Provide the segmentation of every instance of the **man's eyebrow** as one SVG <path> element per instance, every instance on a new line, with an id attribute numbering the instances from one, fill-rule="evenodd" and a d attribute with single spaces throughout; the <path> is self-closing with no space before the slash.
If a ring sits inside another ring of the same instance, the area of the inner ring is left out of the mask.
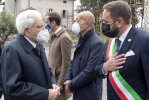
<path id="1" fill-rule="evenodd" d="M 108 21 L 104 19 L 102 19 L 99 21 L 106 22 L 107 24 Z"/>

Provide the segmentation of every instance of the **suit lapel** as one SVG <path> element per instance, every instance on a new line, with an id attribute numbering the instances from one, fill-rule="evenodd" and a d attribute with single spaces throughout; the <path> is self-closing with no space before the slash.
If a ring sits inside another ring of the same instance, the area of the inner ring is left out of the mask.
<path id="1" fill-rule="evenodd" d="M 16 39 L 20 42 L 22 46 L 26 51 L 27 52 L 29 53 L 30 52 L 35 48 L 30 44 L 32 43 L 28 43 L 30 42 L 26 39 L 25 38 L 23 35 L 19 34 L 16 36 Z"/>
<path id="2" fill-rule="evenodd" d="M 125 54 L 130 47 L 133 42 L 135 38 L 136 31 L 135 27 L 132 26 L 132 28 L 130 30 L 123 43 L 118 54 L 120 54 L 124 53 Z"/>
<path id="3" fill-rule="evenodd" d="M 52 78 L 49 78 L 50 72 L 48 71 L 50 71 L 49 67 L 45 53 L 45 48 L 44 50 L 43 45 L 40 45 L 41 51 L 41 59 L 43 63 L 46 74 L 47 75 L 48 85 L 51 84 L 52 84 L 50 79 Z M 52 88 L 50 85 L 49 88 Z"/>
<path id="4" fill-rule="evenodd" d="M 37 52 L 34 50 L 33 51 L 34 47 L 30 44 L 32 43 L 29 43 L 29 42 L 23 35 L 19 34 L 16 36 L 16 38 L 20 43 L 25 50 L 25 51 L 31 55 L 33 56 L 31 57 L 33 57 L 39 61 L 41 61 L 39 56 Z"/>

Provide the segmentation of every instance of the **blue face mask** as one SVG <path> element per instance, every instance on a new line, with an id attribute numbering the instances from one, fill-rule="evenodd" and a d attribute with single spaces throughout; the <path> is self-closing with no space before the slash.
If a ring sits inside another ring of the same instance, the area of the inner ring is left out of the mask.
<path id="1" fill-rule="evenodd" d="M 52 28 L 51 27 L 48 23 L 45 27 L 48 31 Z"/>

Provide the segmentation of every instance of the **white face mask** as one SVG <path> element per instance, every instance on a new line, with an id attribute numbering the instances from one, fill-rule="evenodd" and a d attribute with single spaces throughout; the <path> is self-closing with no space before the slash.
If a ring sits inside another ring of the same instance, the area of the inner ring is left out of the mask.
<path id="1" fill-rule="evenodd" d="M 36 38 L 29 34 L 31 37 L 37 39 L 37 42 L 40 43 L 48 43 L 48 41 L 50 37 L 50 35 L 47 29 L 43 29 L 45 30 L 41 30 L 37 35 L 37 38 Z M 32 31 L 36 33 L 38 33 L 33 30 Z"/>
<path id="2" fill-rule="evenodd" d="M 76 35 L 77 37 L 79 35 L 80 31 L 80 27 L 78 23 L 76 21 L 72 26 L 72 30 Z"/>
<path id="3" fill-rule="evenodd" d="M 87 26 L 82 29 L 80 27 L 78 23 L 76 21 L 72 26 L 72 31 L 77 35 L 75 36 L 79 36 L 79 33 L 87 27 Z M 82 24 L 84 24 L 83 22 Z"/>
<path id="4" fill-rule="evenodd" d="M 37 42 L 40 43 L 48 43 L 48 41 L 50 37 L 50 35 L 47 29 L 43 29 L 45 30 L 40 31 L 37 36 Z"/>

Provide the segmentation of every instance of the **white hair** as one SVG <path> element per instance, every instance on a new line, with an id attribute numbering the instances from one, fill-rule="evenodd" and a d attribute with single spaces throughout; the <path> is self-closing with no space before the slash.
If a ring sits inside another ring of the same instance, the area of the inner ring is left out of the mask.
<path id="1" fill-rule="evenodd" d="M 24 35 L 24 29 L 27 28 L 31 28 L 34 22 L 34 17 L 38 16 L 41 17 L 41 15 L 38 11 L 34 10 L 27 10 L 22 12 L 17 16 L 16 21 L 16 26 L 17 30 L 19 33 L 20 34 Z"/>

